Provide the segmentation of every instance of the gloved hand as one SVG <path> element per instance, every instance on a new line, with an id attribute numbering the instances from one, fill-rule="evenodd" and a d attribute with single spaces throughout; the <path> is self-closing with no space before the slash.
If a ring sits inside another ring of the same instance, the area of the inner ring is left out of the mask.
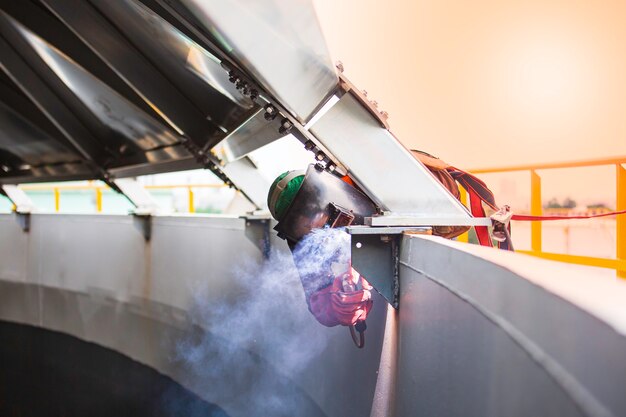
<path id="1" fill-rule="evenodd" d="M 320 323 L 328 327 L 339 325 L 349 326 L 365 320 L 373 304 L 371 293 L 373 287 L 356 271 L 350 267 L 350 270 L 335 277 L 331 285 L 315 292 L 311 296 L 309 302 L 309 308 L 312 313 Z"/>

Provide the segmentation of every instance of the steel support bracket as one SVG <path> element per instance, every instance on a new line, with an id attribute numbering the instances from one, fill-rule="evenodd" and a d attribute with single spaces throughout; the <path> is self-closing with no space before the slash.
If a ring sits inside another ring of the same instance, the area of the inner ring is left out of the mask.
<path id="1" fill-rule="evenodd" d="M 390 305 L 397 309 L 399 305 L 399 257 L 402 234 L 408 232 L 423 234 L 431 234 L 431 227 L 381 227 L 351 226 L 346 229 L 351 236 L 351 247 L 352 265 L 387 301 Z"/>
<path id="2" fill-rule="evenodd" d="M 30 214 L 35 208 L 33 202 L 23 190 L 14 185 L 0 185 L 0 194 L 5 196 L 13 203 L 16 220 L 20 227 L 25 233 L 30 231 L 31 218 Z"/>
<path id="3" fill-rule="evenodd" d="M 28 214 L 35 210 L 35 206 L 33 202 L 30 198 L 22 189 L 15 185 L 5 184 L 7 185 L 0 185 L 0 194 L 5 196 L 13 203 L 14 207 L 14 211 L 19 214 Z"/>
<path id="4" fill-rule="evenodd" d="M 148 214 L 144 214 L 132 213 L 134 226 L 141 232 L 145 240 L 146 241 L 150 241 L 151 237 L 152 225 L 152 215 Z"/>
<path id="5" fill-rule="evenodd" d="M 367 98 L 367 92 L 364 90 L 359 90 L 343 73 L 343 65 L 338 63 L 337 68 L 339 72 L 340 87 L 343 92 L 352 94 L 372 115 L 380 124 L 384 128 L 388 130 L 390 129 L 388 121 L 388 112 L 379 110 L 377 102 Z"/>
<path id="6" fill-rule="evenodd" d="M 29 212 L 25 213 L 21 213 L 16 211 L 15 213 L 16 217 L 16 220 L 23 232 L 28 232 L 30 231 L 31 219 L 31 213 Z"/>
<path id="7" fill-rule="evenodd" d="M 112 181 L 119 190 L 135 207 L 132 213 L 133 214 L 140 217 L 149 216 L 158 213 L 160 210 L 158 203 L 150 193 L 140 184 L 135 179 L 129 178 L 123 178 L 119 179 L 116 179 Z"/>
<path id="8" fill-rule="evenodd" d="M 264 259 L 269 259 L 271 247 L 270 235 L 271 227 L 271 218 L 266 215 L 260 215 L 258 216 L 252 215 L 250 216 L 241 216 L 246 220 L 245 229 L 245 235 L 251 242 L 260 249 L 263 255 Z"/>

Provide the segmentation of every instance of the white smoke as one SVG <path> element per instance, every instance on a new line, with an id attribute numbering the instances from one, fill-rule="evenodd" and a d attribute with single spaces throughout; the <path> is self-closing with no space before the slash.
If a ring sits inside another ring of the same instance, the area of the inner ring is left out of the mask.
<path id="1" fill-rule="evenodd" d="M 338 229 L 317 230 L 303 239 L 294 250 L 293 258 L 289 251 L 272 249 L 267 260 L 261 262 L 244 259 L 234 267 L 235 282 L 230 282 L 227 286 L 238 290 L 217 304 L 214 296 L 208 297 L 209 285 L 201 283 L 196 290 L 191 317 L 193 325 L 209 331 L 196 333 L 178 343 L 176 360 L 190 373 L 196 387 L 201 387 L 203 397 L 212 399 L 227 412 L 238 415 L 289 416 L 322 414 L 316 404 L 293 382 L 298 380 L 298 375 L 316 360 L 323 360 L 322 354 L 327 345 L 330 331 L 317 322 L 308 310 L 303 283 L 307 294 L 332 281 L 331 264 L 350 265 L 350 239 L 348 234 Z"/>

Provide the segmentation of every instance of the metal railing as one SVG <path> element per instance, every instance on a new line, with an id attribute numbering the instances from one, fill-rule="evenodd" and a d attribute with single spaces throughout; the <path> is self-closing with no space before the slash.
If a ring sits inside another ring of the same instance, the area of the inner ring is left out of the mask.
<path id="1" fill-rule="evenodd" d="M 541 178 L 537 171 L 555 169 L 589 167 L 596 166 L 614 166 L 616 174 L 616 211 L 626 210 L 626 169 L 621 165 L 626 164 L 626 156 L 623 157 L 556 163 L 512 166 L 469 170 L 474 174 L 484 174 L 528 171 L 530 175 L 530 215 L 541 215 L 543 211 L 541 193 Z M 542 222 L 531 222 L 531 250 L 517 250 L 520 252 L 547 259 L 576 264 L 614 269 L 619 277 L 626 278 L 626 215 L 616 216 L 616 259 L 546 252 L 542 251 Z M 91 190 L 95 193 L 96 207 L 96 212 L 102 212 L 102 191 L 110 188 L 105 185 L 99 185 L 91 182 L 85 185 L 23 185 L 19 187 L 26 191 L 32 190 L 53 191 L 55 212 L 59 212 L 62 192 L 66 190 Z M 188 194 L 188 213 L 195 213 L 194 188 L 219 188 L 227 186 L 223 184 L 175 184 L 173 185 L 146 185 L 146 189 L 186 189 Z M 467 193 L 461 188 L 461 199 L 467 206 Z M 464 233 L 458 240 L 468 242 L 468 233 Z"/>
<path id="2" fill-rule="evenodd" d="M 18 187 L 25 191 L 52 191 L 54 196 L 54 202 L 55 212 L 59 212 L 61 207 L 61 197 L 63 191 L 93 191 L 95 195 L 96 211 L 101 214 L 103 205 L 103 191 L 111 188 L 106 185 L 101 185 L 90 182 L 88 184 L 82 185 L 54 185 L 40 184 L 21 185 Z M 187 189 L 188 201 L 187 207 L 189 213 L 195 213 L 195 198 L 194 189 L 201 188 L 222 188 L 228 186 L 225 184 L 175 184 L 171 185 L 145 185 L 144 187 L 149 190 Z"/>
<path id="3" fill-rule="evenodd" d="M 525 165 L 469 170 L 474 174 L 486 174 L 528 171 L 530 175 L 530 215 L 542 215 L 541 178 L 537 171 L 544 170 L 601 166 L 614 166 L 616 178 L 616 211 L 626 210 L 626 170 L 622 164 L 626 164 L 626 156 L 613 158 L 576 161 L 571 162 Z M 542 222 L 531 222 L 531 250 L 518 250 L 520 252 L 547 259 L 583 265 L 615 269 L 618 277 L 626 278 L 626 215 L 617 215 L 616 220 L 616 259 L 543 252 L 542 247 Z M 467 194 L 462 190 L 462 201 L 467 205 Z M 465 234 L 459 239 L 467 242 L 469 235 Z"/>

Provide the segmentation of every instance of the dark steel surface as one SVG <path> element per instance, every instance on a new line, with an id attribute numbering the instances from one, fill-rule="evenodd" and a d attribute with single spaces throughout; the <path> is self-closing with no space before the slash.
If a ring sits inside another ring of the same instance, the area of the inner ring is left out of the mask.
<path id="1" fill-rule="evenodd" d="M 18 1 L 8 0 L 0 0 L 0 8 L 18 21 L 34 33 L 61 51 L 90 73 L 113 89 L 118 93 L 148 114 L 154 117 L 158 117 L 151 107 L 120 78 L 85 44 L 42 3 L 38 0 L 22 0 Z"/>
<path id="2" fill-rule="evenodd" d="M 35 52 L 21 34 L 15 25 L 15 21 L 3 13 L 0 13 L 0 48 L 2 60 L 2 70 L 38 108 L 75 148 L 86 161 L 104 163 L 111 154 L 103 150 L 95 137 L 85 126 L 80 118 L 80 114 L 74 112 L 78 100 L 69 96 L 65 102 L 58 93 L 62 93 L 64 88 L 61 82 Z"/>
<path id="3" fill-rule="evenodd" d="M 351 235 L 351 255 L 352 265 L 359 273 L 365 277 L 368 281 L 394 308 L 398 308 L 399 304 L 398 283 L 398 265 L 399 235 L 389 235 L 364 234 L 360 235 Z"/>
<path id="4" fill-rule="evenodd" d="M 109 87 L 82 68 L 58 50 L 24 28 L 19 28 L 22 35 L 45 63 L 82 104 L 109 132 L 105 133 L 104 129 L 98 129 L 102 133 L 101 138 L 108 137 L 110 142 L 136 147 L 143 151 L 178 144 L 179 139 L 173 131 L 154 119 L 148 116 Z M 130 152 L 121 150 L 121 154 Z"/>
<path id="5" fill-rule="evenodd" d="M 224 410 L 203 400 L 171 379 L 146 366 L 118 353 L 65 334 L 31 326 L 0 321 L 0 399 L 0 415 L 42 417 L 55 416 L 78 417 L 88 416 L 119 417 L 199 416 L 212 417 L 228 417 Z"/>
<path id="6" fill-rule="evenodd" d="M 258 110 L 258 106 L 234 87 L 220 61 L 210 50 L 213 46 L 192 33 L 157 2 L 128 0 L 113 2 L 95 0 L 78 2 L 25 0 L 20 2 L 0 0 L 0 93 L 0 107 L 14 112 L 2 111 L 0 127 L 4 131 L 0 149 L 0 183 L 99 178 L 108 179 L 130 175 L 164 172 L 176 169 L 210 168 L 231 185 L 239 179 L 230 180 L 215 162 L 203 156 L 220 140 L 235 131 Z"/>
<path id="7" fill-rule="evenodd" d="M 47 0 L 46 4 L 58 16 L 114 71 L 147 101 L 156 107 L 175 126 L 201 147 L 209 141 L 215 143 L 227 133 L 222 130 L 236 127 L 246 113 L 246 108 L 241 107 L 214 89 L 188 69 L 186 62 L 191 41 L 186 39 L 183 35 L 146 8 L 131 1 L 101 2 L 72 4 L 65 1 Z M 222 76 L 228 83 L 226 70 L 221 69 Z M 247 103 L 248 109 L 253 105 Z"/>
<path id="8" fill-rule="evenodd" d="M 80 161 L 78 154 L 57 141 L 10 107 L 0 102 L 0 136 L 0 149 L 4 159 L 12 169 L 19 169 L 19 164 L 24 163 L 29 165 L 54 164 Z"/>

